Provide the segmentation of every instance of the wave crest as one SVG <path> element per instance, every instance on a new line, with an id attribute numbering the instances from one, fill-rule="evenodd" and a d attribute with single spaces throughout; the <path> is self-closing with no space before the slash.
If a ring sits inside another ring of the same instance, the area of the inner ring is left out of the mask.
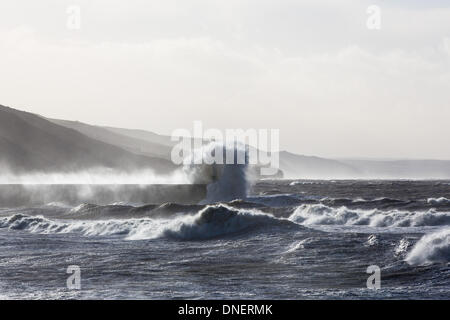
<path id="1" fill-rule="evenodd" d="M 290 217 L 289 220 L 306 225 L 350 225 L 354 226 L 358 225 L 376 227 L 411 227 L 434 226 L 439 226 L 450 225 L 450 214 L 445 212 L 436 212 L 432 210 L 421 212 L 401 211 L 397 210 L 383 211 L 376 209 L 370 210 L 354 209 L 350 209 L 344 206 L 338 208 L 334 208 L 321 204 L 305 204 L 298 207 Z"/>
<path id="2" fill-rule="evenodd" d="M 450 199 L 448 199 L 444 197 L 439 197 L 441 198 L 429 198 L 427 199 L 427 203 L 433 205 L 443 205 L 450 204 Z"/>
<path id="3" fill-rule="evenodd" d="M 416 244 L 413 248 L 408 254 L 405 260 L 412 265 L 425 265 L 433 263 L 446 263 L 450 262 L 450 228 L 446 228 L 446 229 L 423 236 Z"/>
<path id="4" fill-rule="evenodd" d="M 164 236 L 181 240 L 198 240 L 215 238 L 221 236 L 239 233 L 240 232 L 247 231 L 266 226 L 296 226 L 291 222 L 284 219 L 278 219 L 271 215 L 255 210 L 249 210 L 237 209 L 221 204 L 220 205 L 208 206 L 200 211 L 194 216 L 183 217 L 176 221 L 162 232 Z"/>
<path id="5" fill-rule="evenodd" d="M 41 216 L 30 216 L 22 214 L 16 214 L 9 217 L 4 217 L 0 219 L 0 228 L 7 228 L 13 230 L 20 230 L 33 233 L 48 234 L 75 233 L 80 233 L 87 236 L 120 235 L 128 235 L 138 228 L 142 228 L 146 226 L 152 225 L 152 219 L 146 219 L 112 220 L 104 220 L 88 221 L 84 220 L 80 221 L 66 220 L 68 221 L 58 220 L 51 220 Z"/>
<path id="6" fill-rule="evenodd" d="M 279 219 L 271 215 L 255 210 L 239 209 L 220 204 L 205 207 L 193 215 L 176 216 L 170 219 L 156 219 L 146 218 L 96 220 L 79 220 L 67 219 L 51 220 L 41 216 L 32 216 L 21 214 L 0 218 L 0 228 L 7 228 L 13 230 L 21 230 L 33 233 L 49 234 L 62 233 L 78 233 L 88 236 L 99 236 L 122 235 L 128 240 L 140 240 L 166 237 L 181 240 L 198 240 L 209 239 L 257 229 L 266 226 L 274 227 L 281 226 L 300 227 L 287 219 Z"/>

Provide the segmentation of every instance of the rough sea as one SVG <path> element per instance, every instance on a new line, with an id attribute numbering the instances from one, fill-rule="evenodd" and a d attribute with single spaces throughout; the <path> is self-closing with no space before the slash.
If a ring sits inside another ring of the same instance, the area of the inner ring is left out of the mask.
<path id="1" fill-rule="evenodd" d="M 428 181 L 262 180 L 253 185 L 246 198 L 203 204 L 156 203 L 116 203 L 108 205 L 81 203 L 75 206 L 62 203 L 0 209 L 0 298 L 7 299 L 375 299 L 450 299 L 450 181 Z M 369 289 L 367 268 L 374 265 L 380 267 L 380 289 Z M 80 290 L 67 288 L 67 280 L 73 273 L 67 273 L 69 266 L 78 266 L 80 271 Z"/>

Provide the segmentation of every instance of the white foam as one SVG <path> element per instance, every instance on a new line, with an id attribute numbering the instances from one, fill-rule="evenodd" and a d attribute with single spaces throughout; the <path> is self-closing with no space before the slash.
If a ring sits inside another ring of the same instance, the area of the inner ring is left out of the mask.
<path id="1" fill-rule="evenodd" d="M 304 249 L 304 245 L 312 241 L 312 239 L 311 238 L 308 238 L 301 240 L 290 245 L 287 250 L 282 253 L 283 254 L 288 254 L 296 251 L 300 249 Z"/>
<path id="2" fill-rule="evenodd" d="M 309 196 L 309 197 L 292 194 L 277 194 L 273 195 L 269 195 L 247 196 L 246 201 L 259 204 L 262 204 L 266 206 L 275 207 L 294 206 L 298 204 L 302 200 L 317 200 L 318 197 Z"/>
<path id="3" fill-rule="evenodd" d="M 423 236 L 416 244 L 413 248 L 408 254 L 405 260 L 412 265 L 425 265 L 433 263 L 446 263 L 450 262 L 450 228 L 445 228 L 445 229 Z"/>
<path id="4" fill-rule="evenodd" d="M 185 166 L 184 170 L 192 183 L 207 183 L 207 193 L 206 198 L 200 203 L 206 204 L 246 198 L 249 186 L 247 173 L 248 165 L 248 154 L 245 146 L 241 144 L 237 144 L 232 146 L 226 145 L 219 142 L 213 142 L 198 149 L 193 150 L 193 153 L 185 161 L 190 164 Z M 232 154 L 234 159 L 233 163 L 227 164 L 207 164 L 206 160 L 213 152 L 218 150 L 218 147 L 222 149 L 224 155 L 228 154 Z"/>
<path id="5" fill-rule="evenodd" d="M 7 228 L 13 230 L 21 230 L 33 233 L 48 234 L 73 233 L 80 233 L 87 236 L 118 235 L 127 235 L 139 227 L 142 227 L 154 224 L 152 219 L 147 219 L 109 220 L 99 220 L 93 221 L 79 220 L 51 220 L 41 216 L 31 216 L 20 214 L 16 214 L 12 216 L 0 218 L 0 228 Z"/>
<path id="6" fill-rule="evenodd" d="M 379 242 L 378 237 L 375 235 L 370 235 L 367 240 L 366 244 L 368 245 L 366 246 L 374 246 L 378 244 Z"/>
<path id="7" fill-rule="evenodd" d="M 208 239 L 229 234 L 233 234 L 245 230 L 268 225 L 273 226 L 281 224 L 290 224 L 291 222 L 284 219 L 278 219 L 268 214 L 255 210 L 249 210 L 237 209 L 224 205 L 214 205 L 208 206 L 201 210 L 195 215 L 179 217 L 171 220 L 166 224 L 162 225 L 156 233 L 158 237 L 167 237 L 182 240 L 197 240 Z M 127 238 L 132 240 L 147 239 L 155 236 L 154 230 L 147 230 L 141 228 L 132 235 Z"/>
<path id="8" fill-rule="evenodd" d="M 294 225 L 291 221 L 276 218 L 271 215 L 255 210 L 236 209 L 225 205 L 214 205 L 206 207 L 193 215 L 177 216 L 171 219 L 154 219 L 146 218 L 119 220 L 120 219 L 102 220 L 51 220 L 41 216 L 31 216 L 20 214 L 0 218 L 0 228 L 7 228 L 13 230 L 20 230 L 33 233 L 48 234 L 78 233 L 88 236 L 102 236 L 121 235 L 128 240 L 141 240 L 165 237 L 183 240 L 199 240 L 212 238 L 262 226 Z"/>
<path id="9" fill-rule="evenodd" d="M 412 212 L 413 211 L 403 211 L 397 210 L 383 211 L 376 209 L 370 210 L 354 209 L 350 209 L 344 206 L 338 208 L 334 208 L 321 204 L 305 204 L 298 207 L 289 219 L 292 221 L 305 225 L 336 225 L 359 226 L 382 227 L 413 227 L 436 226 L 441 226 L 450 225 L 450 214 L 446 212 L 437 212 L 433 210 Z"/>
<path id="10" fill-rule="evenodd" d="M 318 184 L 318 182 L 310 181 L 294 181 L 290 183 L 289 186 L 303 185 L 310 184 Z"/>

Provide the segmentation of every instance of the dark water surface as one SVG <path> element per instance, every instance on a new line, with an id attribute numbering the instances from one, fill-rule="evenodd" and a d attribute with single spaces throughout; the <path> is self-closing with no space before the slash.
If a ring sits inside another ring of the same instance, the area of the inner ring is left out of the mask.
<path id="1" fill-rule="evenodd" d="M 268 298 L 281 299 L 343 298 L 350 299 L 397 298 L 450 299 L 450 181 L 329 181 L 293 180 L 267 181 L 256 183 L 247 199 L 212 205 L 165 203 L 119 203 L 108 205 L 50 203 L 42 206 L 0 209 L 0 298 L 30 299 L 180 299 L 229 299 L 233 298 L 264 299 Z M 81 271 L 81 290 L 68 290 L 66 268 L 71 265 L 79 266 Z M 381 268 L 381 290 L 367 289 L 367 268 L 372 264 Z"/>

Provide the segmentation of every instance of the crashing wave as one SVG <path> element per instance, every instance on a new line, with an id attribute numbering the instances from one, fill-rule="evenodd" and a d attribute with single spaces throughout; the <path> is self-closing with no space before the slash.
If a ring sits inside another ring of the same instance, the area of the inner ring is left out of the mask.
<path id="1" fill-rule="evenodd" d="M 237 199 L 245 199 L 249 188 L 249 181 L 247 172 L 248 168 L 249 158 L 248 151 L 246 147 L 240 144 L 230 146 L 217 142 L 213 142 L 198 149 L 193 150 L 193 152 L 185 161 L 190 164 L 184 166 L 184 170 L 189 177 L 192 183 L 198 183 L 207 184 L 207 193 L 206 197 L 200 204 L 207 204 L 219 202 L 231 201 Z M 211 163 L 210 158 L 212 154 L 220 151 L 224 156 L 230 154 L 233 156 L 232 163 L 228 163 L 228 158 L 222 163 Z"/>
<path id="2" fill-rule="evenodd" d="M 152 224 L 152 219 L 111 220 L 85 221 L 87 220 L 77 221 L 69 220 L 65 221 L 61 220 L 51 220 L 41 216 L 31 216 L 20 214 L 16 214 L 9 217 L 0 218 L 0 228 L 7 228 L 13 230 L 20 230 L 33 233 L 48 234 L 75 233 L 80 233 L 87 236 L 120 235 L 127 235 L 135 229 L 139 227 Z"/>
<path id="3" fill-rule="evenodd" d="M 246 210 L 233 208 L 225 205 L 214 205 L 206 207 L 193 216 L 185 216 L 173 220 L 160 231 L 161 236 L 167 237 L 180 240 L 201 240 L 215 238 L 221 236 L 234 234 L 246 231 L 250 231 L 261 227 L 268 226 L 272 227 L 277 226 L 296 226 L 286 219 L 278 219 L 268 214 L 255 210 Z M 145 230 L 141 230 L 133 235 L 130 239 L 144 239 L 148 238 L 148 234 L 146 234 Z"/>
<path id="4" fill-rule="evenodd" d="M 320 184 L 320 182 L 314 181 L 291 181 L 293 182 L 289 183 L 289 186 L 304 185 Z"/>
<path id="5" fill-rule="evenodd" d="M 441 226 L 450 225 L 450 214 L 445 212 L 436 212 L 432 210 L 421 212 L 399 211 L 400 210 L 383 211 L 376 209 L 370 210 L 354 209 L 350 209 L 344 206 L 338 208 L 334 208 L 321 204 L 305 204 L 298 207 L 289 219 L 292 221 L 305 225 L 343 225 L 381 227 L 411 227 L 434 226 Z"/>
<path id="6" fill-rule="evenodd" d="M 166 237 L 181 240 L 197 240 L 208 239 L 257 229 L 266 226 L 274 227 L 279 226 L 297 227 L 291 221 L 284 219 L 278 219 L 271 215 L 255 210 L 238 209 L 223 205 L 212 205 L 204 208 L 193 215 L 178 216 L 171 219 L 150 219 L 152 218 L 97 220 L 51 220 L 41 216 L 32 216 L 21 214 L 0 218 L 0 228 L 5 228 L 43 234 L 78 233 L 88 236 L 124 235 L 127 240 L 140 240 Z"/>
<path id="7" fill-rule="evenodd" d="M 412 265 L 426 265 L 434 263 L 450 263 L 450 227 L 445 229 L 423 236 L 416 244 L 413 248 L 408 254 L 405 260 Z"/>
<path id="8" fill-rule="evenodd" d="M 450 199 L 444 198 L 446 197 L 442 197 L 438 198 L 429 198 L 427 199 L 427 203 L 433 205 L 441 205 L 450 204 Z"/>

